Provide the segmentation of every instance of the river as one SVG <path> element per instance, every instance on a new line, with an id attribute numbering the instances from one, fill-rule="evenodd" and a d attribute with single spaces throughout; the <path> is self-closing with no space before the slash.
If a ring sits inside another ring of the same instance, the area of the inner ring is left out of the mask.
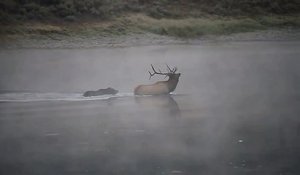
<path id="1" fill-rule="evenodd" d="M 241 42 L 208 42 L 197 45 L 176 45 L 81 49 L 22 49 L 0 50 L 0 174 L 131 174 L 143 175 L 168 174 L 285 174 L 294 175 L 299 174 L 300 121 L 299 117 L 300 111 L 300 41 L 243 41 Z M 149 80 L 150 64 L 166 72 L 166 63 L 171 67 L 177 67 L 181 75 L 177 88 L 171 95 L 159 96 L 133 96 L 133 88 L 140 84 L 150 84 L 165 78 L 156 75 Z M 81 96 L 84 91 L 96 89 L 112 87 L 120 91 L 117 95 L 90 98 Z"/>

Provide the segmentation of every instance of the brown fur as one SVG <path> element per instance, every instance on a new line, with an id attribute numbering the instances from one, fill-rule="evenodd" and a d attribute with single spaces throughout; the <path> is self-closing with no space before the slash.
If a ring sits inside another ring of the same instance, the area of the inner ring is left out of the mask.
<path id="1" fill-rule="evenodd" d="M 165 81 L 160 81 L 155 83 L 151 85 L 141 85 L 137 86 L 134 90 L 134 94 L 137 95 L 154 95 L 169 94 L 169 93 L 174 91 L 175 90 L 179 80 L 180 74 L 180 73 L 176 74 L 173 74 L 169 76 L 169 80 Z"/>

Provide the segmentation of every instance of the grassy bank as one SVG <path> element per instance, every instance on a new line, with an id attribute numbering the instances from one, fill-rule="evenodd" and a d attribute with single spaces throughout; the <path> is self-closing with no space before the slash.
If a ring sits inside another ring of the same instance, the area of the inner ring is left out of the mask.
<path id="1" fill-rule="evenodd" d="M 289 26 L 296 27 L 300 27 L 300 15 L 296 15 L 292 16 L 272 16 L 246 17 L 230 17 L 210 16 L 199 18 L 172 19 L 163 19 L 159 20 L 147 17 L 148 16 L 136 16 L 131 18 L 138 26 L 146 31 L 149 31 L 157 34 L 173 36 L 178 37 L 188 38 L 192 38 L 201 36 L 206 35 L 223 35 L 242 32 L 246 32 L 258 30 L 268 29 L 272 27 L 285 27 Z"/>
<path id="2" fill-rule="evenodd" d="M 5 23 L 9 23 L 15 21 L 44 20 L 58 20 L 75 21 L 79 19 L 85 18 L 108 19 L 128 13 L 142 13 L 155 18 L 173 18 L 196 17 L 200 17 L 206 14 L 224 16 L 235 16 L 244 15 L 248 16 L 252 15 L 273 14 L 288 14 L 300 12 L 300 2 L 297 0 L 79 0 L 0 0 L 0 22 Z"/>
<path id="3" fill-rule="evenodd" d="M 2 39 L 5 38 L 36 37 L 46 36 L 51 38 L 52 36 L 73 37 L 113 36 L 132 34 L 150 33 L 185 38 L 191 38 L 200 37 L 206 35 L 220 35 L 268 29 L 273 28 L 300 27 L 300 15 L 265 15 L 254 17 L 225 17 L 209 15 L 202 17 L 189 17 L 177 19 L 165 18 L 157 19 L 141 13 L 131 13 L 107 20 L 88 20 L 73 22 L 43 22 L 31 21 L 4 25 L 0 29 L 0 35 Z"/>
<path id="4" fill-rule="evenodd" d="M 4 0 L 0 2 L 0 38 L 10 40 L 16 38 L 33 38 L 46 37 L 58 39 L 65 37 L 83 37 L 85 38 L 97 36 L 115 36 L 139 33 L 152 33 L 160 35 L 173 36 L 181 38 L 193 38 L 208 35 L 219 35 L 268 29 L 271 28 L 300 27 L 300 3 L 296 0 L 187 0 L 92 0 L 84 0 L 80 1 L 74 0 Z"/>

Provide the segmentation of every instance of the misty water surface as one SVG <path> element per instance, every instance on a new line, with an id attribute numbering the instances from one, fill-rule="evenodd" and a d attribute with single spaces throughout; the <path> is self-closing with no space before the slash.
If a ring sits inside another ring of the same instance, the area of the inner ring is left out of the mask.
<path id="1" fill-rule="evenodd" d="M 73 93 L 80 94 L 87 90 L 96 90 L 101 88 L 112 87 L 127 95 L 100 100 L 84 101 L 0 102 L 0 174 L 152 174 L 293 174 L 299 174 L 300 122 L 299 118 L 300 110 L 300 42 L 227 42 L 225 43 L 208 43 L 200 45 L 147 46 L 141 47 L 85 49 L 48 49 L 0 50 L 0 89 L 2 94 L 19 93 L 57 93 L 62 94 Z M 176 67 L 182 75 L 174 94 L 169 96 L 154 96 L 136 97 L 132 95 L 133 88 L 139 84 L 148 84 L 164 78 L 158 76 L 149 80 L 150 63 L 162 70 L 166 70 L 165 63 Z"/>

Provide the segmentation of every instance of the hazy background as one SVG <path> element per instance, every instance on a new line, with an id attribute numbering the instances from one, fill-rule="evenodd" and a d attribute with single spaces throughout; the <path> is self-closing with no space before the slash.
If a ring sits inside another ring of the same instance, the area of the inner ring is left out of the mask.
<path id="1" fill-rule="evenodd" d="M 0 50 L 1 61 L 0 70 L 0 90 L 46 92 L 82 92 L 88 90 L 103 88 L 110 86 L 117 89 L 121 92 L 131 92 L 138 84 L 154 82 L 165 77 L 154 76 L 149 82 L 149 76 L 150 64 L 154 64 L 158 68 L 162 70 L 166 70 L 165 64 L 178 67 L 178 72 L 182 73 L 176 92 L 186 94 L 193 93 L 201 94 L 209 92 L 222 94 L 223 91 L 235 93 L 298 93 L 299 83 L 299 73 L 297 69 L 299 65 L 298 57 L 299 53 L 299 42 L 285 42 L 229 42 L 211 43 L 200 45 L 149 46 L 143 47 L 115 48 L 83 49 L 35 49 L 13 50 Z"/>
<path id="2" fill-rule="evenodd" d="M 7 91 L 21 93 L 25 91 L 32 93 L 60 92 L 61 94 L 103 88 L 110 86 L 117 89 L 122 93 L 130 93 L 136 85 L 143 83 L 147 84 L 164 78 L 158 76 L 149 81 L 147 72 L 153 63 L 157 68 L 165 69 L 165 63 L 178 67 L 178 72 L 182 73 L 174 95 L 137 97 L 132 95 L 104 100 L 71 102 L 65 101 L 19 102 L 0 102 L 0 174 L 152 174 L 285 174 L 294 175 L 299 174 L 299 148 L 300 144 L 299 97 L 300 78 L 299 42 L 264 42 L 260 42 L 211 42 L 200 45 L 178 45 L 117 48 L 81 49 L 52 49 L 0 50 L 0 90 L 8 95 Z"/>

